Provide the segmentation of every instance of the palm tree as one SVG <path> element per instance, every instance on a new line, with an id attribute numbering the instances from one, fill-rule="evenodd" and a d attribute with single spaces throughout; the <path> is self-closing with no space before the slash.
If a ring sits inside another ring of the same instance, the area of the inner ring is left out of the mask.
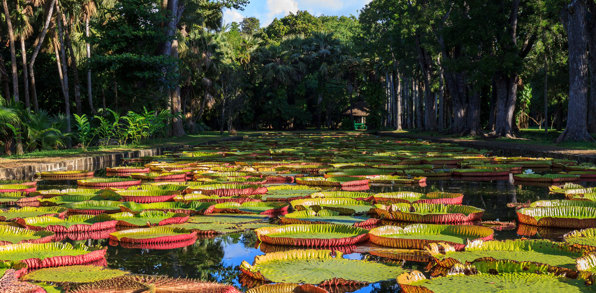
<path id="1" fill-rule="evenodd" d="M 50 2 L 46 2 L 46 5 L 44 6 L 44 10 L 47 11 L 45 20 L 43 28 L 37 37 L 35 43 L 37 44 L 32 55 L 30 60 L 28 66 L 29 75 L 31 79 L 31 92 L 35 111 L 39 111 L 39 106 L 37 96 L 34 66 L 37 57 L 40 51 L 43 44 L 52 19 L 54 9 L 56 0 L 51 0 Z"/>
<path id="2" fill-rule="evenodd" d="M 15 34 L 19 37 L 21 50 L 23 73 L 24 91 L 25 105 L 28 110 L 30 108 L 30 104 L 29 85 L 28 78 L 27 57 L 27 53 L 25 43 L 25 39 L 29 37 L 32 33 L 33 29 L 30 23 L 29 18 L 33 12 L 33 7 L 32 7 L 35 3 L 31 2 L 27 3 L 24 3 L 23 7 L 20 7 L 20 0 L 16 0 L 15 23 L 15 27 L 14 25 Z"/>
<path id="3" fill-rule="evenodd" d="M 3 0 L 2 3 L 8 31 L 9 38 L 9 42 L 11 57 L 12 80 L 13 86 L 13 95 L 15 103 L 20 101 L 19 96 L 19 87 L 17 65 L 16 60 L 15 41 L 15 37 L 14 30 L 12 24 L 11 16 L 9 8 L 7 2 L 7 0 Z"/>
<path id="4" fill-rule="evenodd" d="M 87 39 L 85 41 L 86 53 L 87 61 L 89 61 L 91 57 L 91 48 L 90 44 L 88 40 L 90 36 L 90 27 L 89 23 L 92 16 L 96 14 L 97 10 L 95 1 L 91 0 L 86 0 L 88 1 L 83 1 L 83 16 L 85 23 L 85 35 Z M 92 113 L 96 113 L 93 104 L 92 78 L 92 73 L 90 68 L 88 65 L 87 76 L 87 93 L 89 106 Z"/>

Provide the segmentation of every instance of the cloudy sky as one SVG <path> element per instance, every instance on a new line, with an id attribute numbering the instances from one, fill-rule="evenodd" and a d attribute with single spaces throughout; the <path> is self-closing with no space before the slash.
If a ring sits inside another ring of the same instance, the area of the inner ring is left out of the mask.
<path id="1" fill-rule="evenodd" d="M 307 10 L 312 14 L 317 16 L 322 15 L 344 15 L 348 16 L 352 14 L 358 16 L 358 11 L 372 0 L 251 0 L 249 5 L 243 11 L 226 9 L 224 12 L 224 23 L 228 24 L 235 21 L 239 22 L 245 17 L 257 17 L 260 21 L 262 26 L 266 26 L 275 18 L 280 18 L 286 16 L 291 12 L 295 12 L 299 10 Z"/>

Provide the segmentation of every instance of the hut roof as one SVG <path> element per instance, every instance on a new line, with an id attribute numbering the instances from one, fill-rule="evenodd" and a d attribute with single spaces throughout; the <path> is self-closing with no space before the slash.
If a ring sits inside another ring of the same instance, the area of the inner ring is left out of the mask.
<path id="1" fill-rule="evenodd" d="M 351 108 L 353 109 L 349 109 L 343 113 L 345 115 L 349 116 L 352 115 L 356 117 L 365 117 L 369 116 L 369 110 L 366 108 Z"/>

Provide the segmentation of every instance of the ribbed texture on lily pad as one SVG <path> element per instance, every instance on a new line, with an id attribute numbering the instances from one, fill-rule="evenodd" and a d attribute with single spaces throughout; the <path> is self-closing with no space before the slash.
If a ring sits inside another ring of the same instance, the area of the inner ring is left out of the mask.
<path id="1" fill-rule="evenodd" d="M 283 245 L 313 247 L 325 247 L 353 245 L 368 240 L 368 231 L 365 229 L 344 225 L 320 224 L 306 225 L 308 224 L 300 224 L 296 225 L 287 225 L 279 227 L 265 227 L 254 230 L 260 241 L 275 245 Z"/>
<path id="2" fill-rule="evenodd" d="M 448 224 L 463 223 L 467 222 L 480 221 L 484 213 L 483 209 L 478 208 L 471 206 L 416 203 L 411 205 L 403 203 L 389 205 L 378 205 L 373 211 L 379 218 L 399 221 L 425 223 Z"/>
<path id="3" fill-rule="evenodd" d="M 256 257 L 253 266 L 244 261 L 240 267 L 242 272 L 253 278 L 267 281 L 283 283 L 294 283 L 319 284 L 329 286 L 334 286 L 353 285 L 371 283 L 392 279 L 405 271 L 401 267 L 385 265 L 378 263 L 359 260 L 352 260 L 344 259 L 341 252 L 337 252 L 335 257 L 332 256 L 330 250 L 292 250 L 288 251 L 272 253 Z"/>
<path id="4" fill-rule="evenodd" d="M 14 244 L 23 243 L 47 243 L 52 241 L 54 237 L 54 233 L 46 231 L 33 231 L 17 227 L 10 226 L 6 225 L 0 225 L 0 245 Z"/>
<path id="5" fill-rule="evenodd" d="M 16 222 L 26 228 L 37 231 L 44 230 L 59 233 L 76 233 L 96 231 L 114 229 L 118 223 L 117 221 L 105 216 L 81 215 L 74 215 L 66 218 L 61 218 L 49 216 L 42 216 L 18 219 Z"/>
<path id="6" fill-rule="evenodd" d="M 405 227 L 391 226 L 385 226 L 372 229 L 369 233 L 370 241 L 375 244 L 388 247 L 408 249 L 422 249 L 430 243 L 443 242 L 452 246 L 457 250 L 463 250 L 467 241 L 479 239 L 484 240 L 492 240 L 494 232 L 492 229 L 480 226 L 464 225 L 445 225 L 423 224 L 414 224 Z"/>
<path id="7" fill-rule="evenodd" d="M 106 249 L 100 249 L 90 248 L 82 245 L 74 246 L 68 243 L 46 243 L 42 244 L 22 243 L 18 244 L 0 246 L 0 260 L 17 261 L 24 262 L 29 270 L 50 267 L 64 266 L 86 264 L 105 263 L 105 257 Z"/>
<path id="8" fill-rule="evenodd" d="M 564 241 L 572 246 L 580 249 L 587 252 L 596 252 L 596 228 L 587 228 L 589 229 L 578 230 L 570 232 L 564 235 Z"/>
<path id="9" fill-rule="evenodd" d="M 237 289 L 230 285 L 206 282 L 197 280 L 181 278 L 174 278 L 162 276 L 134 275 L 127 275 L 118 278 L 79 285 L 72 289 L 70 293 L 90 293 L 88 292 L 99 293 L 128 292 L 182 292 L 205 293 L 241 293 Z"/>

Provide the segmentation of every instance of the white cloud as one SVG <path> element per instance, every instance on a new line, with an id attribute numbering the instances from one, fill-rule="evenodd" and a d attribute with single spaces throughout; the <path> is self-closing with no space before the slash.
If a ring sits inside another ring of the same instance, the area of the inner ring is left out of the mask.
<path id="1" fill-rule="evenodd" d="M 339 10 L 343 8 L 344 6 L 344 2 L 346 1 L 338 0 L 300 0 L 301 7 L 304 6 L 304 8 L 324 9 L 335 10 Z M 371 0 L 367 0 L 365 1 L 369 1 Z"/>
<path id="2" fill-rule="evenodd" d="M 269 14 L 273 16 L 281 14 L 285 16 L 286 15 L 290 13 L 294 13 L 298 11 L 298 3 L 294 0 L 267 0 L 267 6 L 269 10 Z"/>
<path id="3" fill-rule="evenodd" d="M 226 24 L 230 24 L 234 22 L 236 22 L 240 23 L 244 18 L 244 17 L 238 10 L 228 9 L 224 9 L 223 12 L 223 21 L 224 25 Z"/>
<path id="4" fill-rule="evenodd" d="M 270 24 L 274 17 L 283 17 L 291 13 L 296 13 L 298 10 L 298 3 L 294 0 L 267 0 L 267 8 L 268 10 L 267 17 L 262 25 L 266 25 Z"/>

